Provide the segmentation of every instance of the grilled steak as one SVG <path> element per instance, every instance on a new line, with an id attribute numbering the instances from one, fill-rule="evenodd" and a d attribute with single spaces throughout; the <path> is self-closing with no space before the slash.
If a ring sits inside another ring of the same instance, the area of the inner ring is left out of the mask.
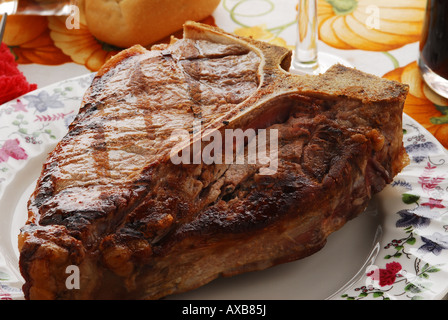
<path id="1" fill-rule="evenodd" d="M 25 281 L 23 291 L 27 299 L 155 299 L 196 288 L 220 276 L 228 276 L 269 267 L 308 256 L 324 246 L 327 236 L 363 211 L 372 195 L 383 189 L 406 164 L 407 157 L 402 144 L 402 109 L 408 86 L 338 65 L 320 76 L 298 76 L 287 73 L 292 53 L 285 48 L 228 34 L 216 28 L 190 22 L 185 25 L 183 38 L 149 50 L 135 46 L 116 55 L 99 71 L 85 95 L 79 112 L 66 135 L 49 155 L 28 205 L 29 217 L 19 236 L 20 269 Z M 79 270 L 79 288 L 66 285 L 70 270 Z M 254 141 L 266 141 L 254 158 Z M 226 133 L 244 133 L 242 140 Z"/>

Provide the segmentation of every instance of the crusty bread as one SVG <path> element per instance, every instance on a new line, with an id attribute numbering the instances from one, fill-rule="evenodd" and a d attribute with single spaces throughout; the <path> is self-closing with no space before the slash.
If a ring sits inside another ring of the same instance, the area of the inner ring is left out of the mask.
<path id="1" fill-rule="evenodd" d="M 137 44 L 147 46 L 182 29 L 183 24 L 188 20 L 198 21 L 203 19 L 212 14 L 221 0 L 123 0 L 119 1 L 97 0 L 83 1 L 84 8 L 82 8 L 85 16 L 85 20 L 91 33 L 100 40 L 113 45 L 124 48 Z"/>

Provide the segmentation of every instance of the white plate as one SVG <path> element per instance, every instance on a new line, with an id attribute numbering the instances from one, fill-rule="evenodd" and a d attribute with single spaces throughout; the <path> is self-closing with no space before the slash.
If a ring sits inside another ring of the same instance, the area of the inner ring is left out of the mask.
<path id="1" fill-rule="evenodd" d="M 178 299 L 436 299 L 442 299 L 448 291 L 448 154 L 435 138 L 409 116 L 404 115 L 404 142 L 412 161 L 396 179 L 372 200 L 366 212 L 329 237 L 327 245 L 319 252 L 305 259 L 277 266 L 264 271 L 250 273 L 215 281 L 196 290 L 170 297 Z M 92 80 L 93 74 L 88 74 L 40 89 L 0 106 L 0 299 L 23 299 L 21 288 L 23 282 L 18 267 L 17 235 L 26 218 L 26 203 L 48 153 L 65 134 L 68 126 L 78 111 L 83 94 Z"/>

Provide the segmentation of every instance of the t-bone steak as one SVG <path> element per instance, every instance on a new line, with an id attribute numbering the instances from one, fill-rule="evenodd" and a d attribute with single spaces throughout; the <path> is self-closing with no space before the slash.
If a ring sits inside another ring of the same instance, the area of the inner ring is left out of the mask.
<path id="1" fill-rule="evenodd" d="M 364 210 L 372 196 L 383 189 L 408 162 L 402 141 L 402 109 L 408 90 L 406 85 L 381 78 L 339 65 L 318 76 L 301 76 L 288 73 L 292 52 L 285 48 L 227 33 L 217 28 L 187 21 L 182 39 L 173 38 L 170 44 L 155 45 L 150 51 L 138 45 L 127 49 L 110 59 L 96 75 L 84 96 L 80 110 L 65 136 L 48 156 L 28 204 L 28 219 L 19 234 L 20 270 L 24 280 L 23 291 L 26 299 L 156 299 L 197 288 L 220 276 L 230 276 L 269 267 L 309 256 L 322 248 L 328 236 Z M 67 284 L 69 275 L 79 275 L 79 288 Z M 265 141 L 264 150 L 252 147 L 258 137 L 258 148 Z M 244 133 L 239 141 L 235 133 Z"/>

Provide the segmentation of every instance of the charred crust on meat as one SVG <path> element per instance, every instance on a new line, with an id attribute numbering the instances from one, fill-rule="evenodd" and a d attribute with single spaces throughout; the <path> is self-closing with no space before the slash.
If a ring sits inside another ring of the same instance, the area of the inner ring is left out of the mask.
<path id="1" fill-rule="evenodd" d="M 291 51 L 285 48 L 230 34 L 214 27 L 188 22 L 185 26 L 183 39 L 174 39 L 170 45 L 155 46 L 151 51 L 139 46 L 122 51 L 107 62 L 94 78 L 84 97 L 80 110 L 66 135 L 49 155 L 28 205 L 28 219 L 19 236 L 20 250 L 20 269 L 25 281 L 23 288 L 26 299 L 86 299 L 119 298 L 156 299 L 198 287 L 221 275 L 228 276 L 268 267 L 307 256 L 323 248 L 328 236 L 363 211 L 372 195 L 382 190 L 407 163 L 407 156 L 402 144 L 401 116 L 408 86 L 338 65 L 319 76 L 296 76 L 287 72 L 291 61 Z M 169 152 L 177 146 L 177 140 L 171 138 L 172 129 L 181 129 L 189 135 L 210 131 L 221 134 L 231 129 L 278 130 L 278 167 L 271 175 L 262 175 L 263 163 L 172 163 Z M 67 290 L 65 268 L 72 263 L 81 269 L 81 290 Z M 193 132 L 199 123 L 202 131 Z"/>

